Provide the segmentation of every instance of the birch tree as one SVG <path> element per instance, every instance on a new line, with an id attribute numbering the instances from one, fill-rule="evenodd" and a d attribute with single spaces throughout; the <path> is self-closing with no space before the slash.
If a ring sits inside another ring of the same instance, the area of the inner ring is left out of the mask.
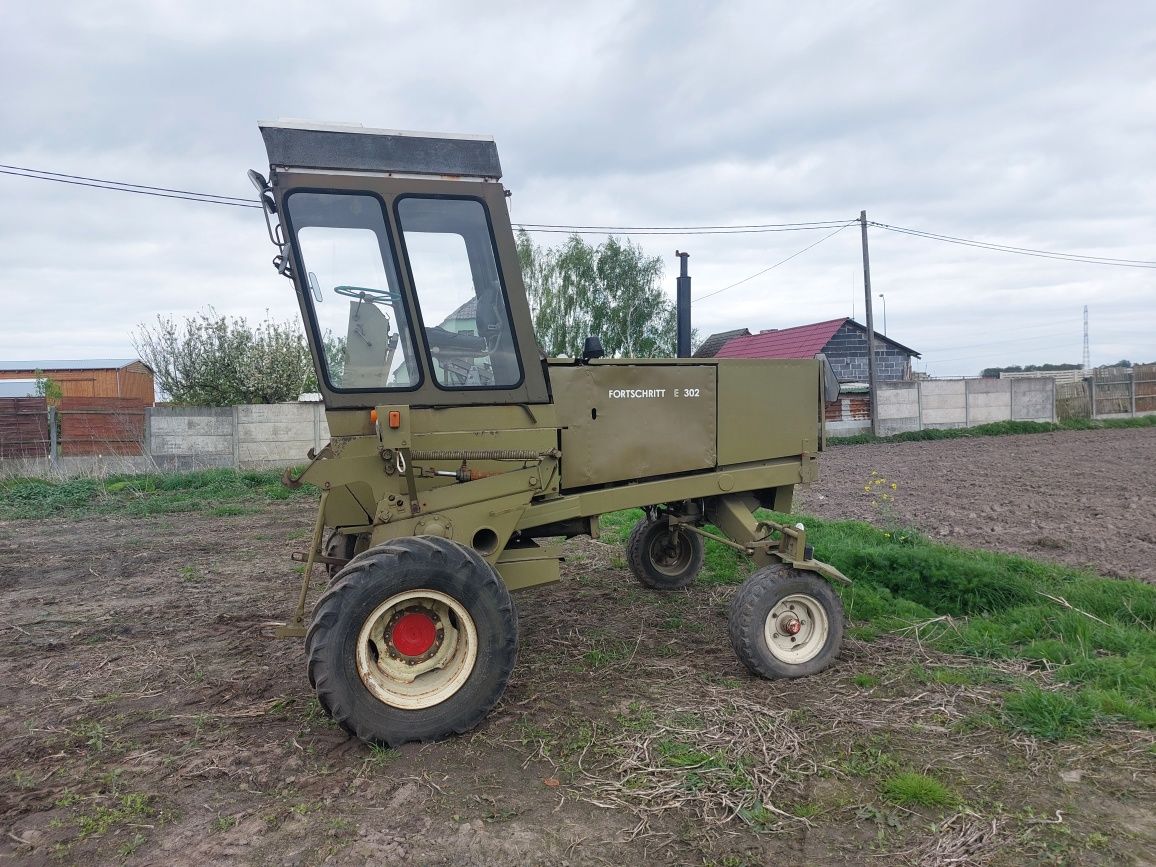
<path id="1" fill-rule="evenodd" d="M 608 357 L 673 357 L 677 344 L 676 307 L 661 287 L 663 267 L 660 257 L 648 257 L 638 245 L 612 237 L 595 247 L 577 235 L 572 235 L 558 247 L 537 246 L 523 229 L 518 234 L 518 253 L 533 315 L 537 339 L 548 356 L 579 356 L 586 336 L 599 336 Z"/>

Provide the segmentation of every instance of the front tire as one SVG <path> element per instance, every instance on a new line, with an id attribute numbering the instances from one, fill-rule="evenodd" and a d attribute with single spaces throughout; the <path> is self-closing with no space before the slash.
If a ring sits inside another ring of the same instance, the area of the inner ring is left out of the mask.
<path id="1" fill-rule="evenodd" d="M 796 570 L 782 564 L 772 564 L 756 571 L 746 580 L 731 603 L 728 630 L 733 647 L 741 662 L 754 674 L 768 678 L 796 678 L 816 674 L 830 665 L 839 653 L 843 640 L 844 612 L 841 600 L 827 581 L 813 574 Z"/>
<path id="2" fill-rule="evenodd" d="M 364 741 L 394 746 L 411 741 L 436 741 L 474 728 L 501 697 L 516 660 L 517 616 L 512 599 L 494 569 L 473 550 L 438 537 L 409 537 L 392 540 L 367 551 L 340 571 L 329 590 L 318 600 L 306 638 L 309 673 L 321 705 L 339 725 Z"/>
<path id="3" fill-rule="evenodd" d="M 644 518 L 638 522 L 632 530 L 627 543 L 627 561 L 632 574 L 644 585 L 655 590 L 672 590 L 685 588 L 691 584 L 701 570 L 704 562 L 704 545 L 700 536 L 677 525 L 672 526 L 663 520 L 649 520 Z"/>

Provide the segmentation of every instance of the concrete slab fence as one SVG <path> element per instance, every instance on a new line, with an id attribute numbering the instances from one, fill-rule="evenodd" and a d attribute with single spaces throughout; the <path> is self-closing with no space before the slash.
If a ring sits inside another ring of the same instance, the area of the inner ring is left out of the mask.
<path id="1" fill-rule="evenodd" d="M 1055 421 L 1055 381 L 1050 378 L 1026 378 L 1004 379 L 977 378 L 949 380 L 927 380 L 880 383 L 878 402 L 879 433 L 884 436 L 927 428 L 961 428 L 1003 421 Z"/>
<path id="2" fill-rule="evenodd" d="M 221 467 L 248 469 L 281 468 L 306 463 L 309 449 L 319 450 L 329 441 L 329 431 L 322 403 L 287 403 L 223 408 L 161 407 L 146 409 L 141 455 L 92 454 L 81 457 L 60 457 L 55 461 L 33 456 L 0 460 L 0 476 L 73 475 L 188 470 Z M 1048 379 L 1013 379 L 930 380 L 881 383 L 879 397 L 879 432 L 884 435 L 929 428 L 962 427 L 1007 420 L 1053 421 L 1055 417 L 1055 381 Z M 828 435 L 849 435 L 871 429 L 866 394 L 843 400 L 836 413 L 828 406 Z"/>

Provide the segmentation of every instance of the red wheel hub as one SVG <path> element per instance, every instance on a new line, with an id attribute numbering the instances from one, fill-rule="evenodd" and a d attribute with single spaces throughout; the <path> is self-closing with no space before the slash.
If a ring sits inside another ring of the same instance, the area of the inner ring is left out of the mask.
<path id="1" fill-rule="evenodd" d="M 788 636 L 795 636 L 801 631 L 802 625 L 800 620 L 792 615 L 786 615 L 780 621 L 779 628 L 781 632 Z"/>
<path id="2" fill-rule="evenodd" d="M 398 652 L 405 656 L 416 657 L 425 654 L 434 644 L 437 638 L 436 624 L 430 616 L 421 612 L 410 611 L 402 615 L 394 625 L 390 638 L 391 642 Z"/>

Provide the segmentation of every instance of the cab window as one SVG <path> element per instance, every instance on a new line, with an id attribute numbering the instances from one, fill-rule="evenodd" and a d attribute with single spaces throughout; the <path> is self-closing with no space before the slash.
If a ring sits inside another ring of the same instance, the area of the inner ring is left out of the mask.
<path id="1" fill-rule="evenodd" d="M 325 377 L 335 390 L 410 389 L 420 383 L 408 313 L 399 286 L 396 264 L 389 241 L 382 206 L 377 197 L 361 194 L 297 192 L 288 195 L 288 210 L 305 270 L 303 278 L 321 344 Z"/>
<path id="2" fill-rule="evenodd" d="M 413 285 L 424 326 L 435 383 L 444 388 L 507 388 L 519 385 L 523 379 L 515 338 L 485 206 L 475 199 L 404 197 L 398 201 L 396 208 Z"/>

